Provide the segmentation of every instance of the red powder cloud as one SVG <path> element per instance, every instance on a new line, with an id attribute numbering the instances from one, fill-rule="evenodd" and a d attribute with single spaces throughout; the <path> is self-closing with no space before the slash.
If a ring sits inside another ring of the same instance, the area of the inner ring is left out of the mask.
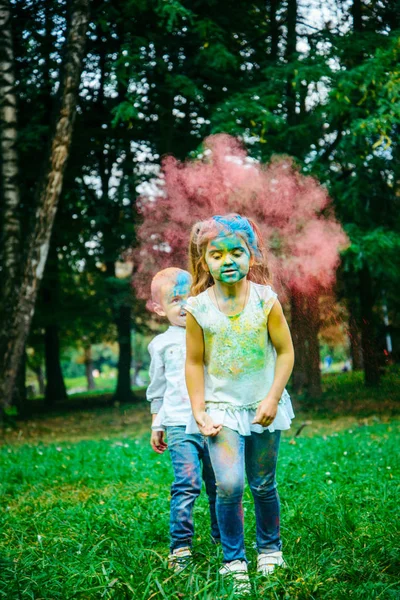
<path id="1" fill-rule="evenodd" d="M 336 270 L 339 263 L 339 251 L 347 245 L 346 235 L 334 217 L 330 199 L 325 188 L 315 179 L 301 175 L 289 157 L 274 158 L 267 167 L 251 160 L 238 140 L 225 134 L 207 137 L 204 143 L 205 150 L 201 158 L 182 163 L 169 156 L 162 163 L 163 183 L 160 194 L 153 200 L 143 196 L 139 200 L 144 221 L 138 230 L 139 256 L 134 283 L 140 297 L 148 298 L 151 279 L 158 270 L 171 266 L 187 268 L 187 252 L 190 229 L 196 221 L 206 219 L 215 214 L 234 212 L 253 218 L 259 225 L 269 252 L 269 260 L 274 286 L 281 295 L 297 292 L 308 295 L 328 290 L 334 283 Z"/>

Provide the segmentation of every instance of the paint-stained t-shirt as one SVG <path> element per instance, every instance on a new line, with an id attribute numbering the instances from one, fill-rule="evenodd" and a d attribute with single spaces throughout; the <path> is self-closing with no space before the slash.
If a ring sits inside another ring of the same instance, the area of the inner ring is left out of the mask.
<path id="1" fill-rule="evenodd" d="M 148 347 L 151 358 L 149 374 L 150 382 L 146 394 L 147 399 L 151 404 L 151 412 L 158 414 L 151 428 L 155 429 L 163 429 L 167 426 L 178 425 L 186 425 L 191 415 L 191 405 L 185 381 L 186 333 L 185 328 L 176 326 L 170 326 L 167 331 L 155 337 L 150 343 Z"/>
<path id="2" fill-rule="evenodd" d="M 208 289 L 195 297 L 190 297 L 185 305 L 185 309 L 191 313 L 203 330 L 205 353 L 205 400 L 207 412 L 214 411 L 228 411 L 228 416 L 240 421 L 249 421 L 249 415 L 233 414 L 255 411 L 259 403 L 267 396 L 274 379 L 276 352 L 268 335 L 268 317 L 277 295 L 270 287 L 250 282 L 250 291 L 248 301 L 242 312 L 232 316 L 224 315 L 211 300 Z M 285 389 L 278 406 L 278 412 L 271 430 L 289 428 L 291 420 L 294 416 L 289 395 Z M 261 426 L 253 426 L 252 431 L 264 430 Z M 245 429 L 247 434 L 247 427 L 239 423 L 238 430 Z"/>

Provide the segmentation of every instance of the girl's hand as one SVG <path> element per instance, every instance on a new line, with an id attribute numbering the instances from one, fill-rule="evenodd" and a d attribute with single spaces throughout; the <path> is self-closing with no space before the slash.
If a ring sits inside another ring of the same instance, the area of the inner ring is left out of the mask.
<path id="1" fill-rule="evenodd" d="M 156 453 L 161 454 L 166 450 L 168 446 L 167 445 L 164 440 L 164 431 L 153 431 L 152 429 L 150 443 L 152 448 Z"/>
<path id="2" fill-rule="evenodd" d="M 267 397 L 260 403 L 257 409 L 253 424 L 259 424 L 264 427 L 268 427 L 272 423 L 275 418 L 277 412 L 278 404 L 278 400 L 271 398 Z"/>
<path id="3" fill-rule="evenodd" d="M 209 437 L 213 437 L 217 435 L 222 429 L 222 425 L 218 424 L 214 424 L 210 416 L 204 411 L 196 416 L 196 421 L 199 429 L 201 433 L 205 436 Z"/>

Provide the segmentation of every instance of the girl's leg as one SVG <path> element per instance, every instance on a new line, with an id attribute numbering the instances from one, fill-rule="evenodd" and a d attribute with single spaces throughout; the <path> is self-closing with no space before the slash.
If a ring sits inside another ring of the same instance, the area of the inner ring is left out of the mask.
<path id="1" fill-rule="evenodd" d="M 206 440 L 204 440 L 204 450 L 202 456 L 203 468 L 202 472 L 208 498 L 209 504 L 211 527 L 211 535 L 214 542 L 217 543 L 220 541 L 220 534 L 216 512 L 216 484 L 214 470 L 213 470 Z"/>
<path id="2" fill-rule="evenodd" d="M 217 436 L 208 438 L 208 444 L 212 466 L 215 474 L 217 489 L 217 516 L 225 562 L 236 560 L 245 560 L 243 515 L 242 498 L 244 486 L 244 437 L 224 426 Z"/>
<path id="3" fill-rule="evenodd" d="M 262 434 L 254 433 L 247 437 L 245 450 L 246 472 L 255 503 L 256 523 L 256 536 L 258 552 L 272 552 L 281 550 L 280 529 L 280 507 L 275 476 L 280 439 L 280 430 L 270 433 L 267 429 Z"/>

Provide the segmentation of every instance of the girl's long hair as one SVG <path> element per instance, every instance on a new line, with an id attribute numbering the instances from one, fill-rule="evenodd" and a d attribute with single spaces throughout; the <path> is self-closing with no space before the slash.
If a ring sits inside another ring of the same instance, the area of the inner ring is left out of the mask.
<path id="1" fill-rule="evenodd" d="M 213 278 L 205 268 L 205 252 L 209 241 L 221 235 L 237 235 L 241 237 L 249 248 L 253 262 L 248 274 L 248 279 L 256 283 L 265 285 L 271 282 L 267 261 L 266 250 L 262 240 L 262 236 L 259 228 L 253 220 L 234 213 L 222 216 L 215 216 L 204 221 L 197 222 L 192 228 L 189 245 L 189 269 L 193 278 L 191 293 L 194 297 L 212 286 L 214 282 Z"/>

